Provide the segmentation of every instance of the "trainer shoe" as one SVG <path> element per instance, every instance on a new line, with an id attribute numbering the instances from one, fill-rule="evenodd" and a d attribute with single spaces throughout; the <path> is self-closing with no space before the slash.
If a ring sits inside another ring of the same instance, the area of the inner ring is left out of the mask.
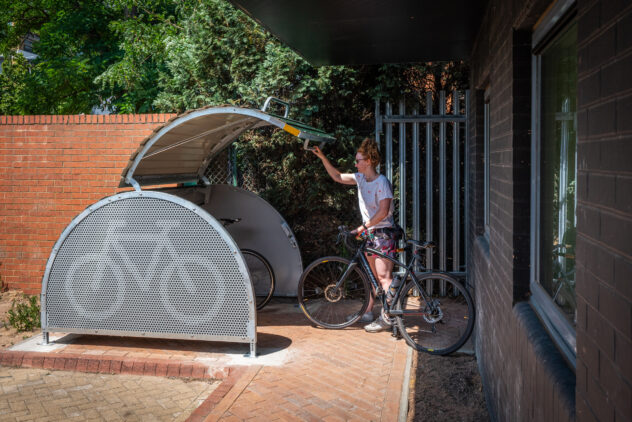
<path id="1" fill-rule="evenodd" d="M 371 323 L 374 319 L 373 313 L 369 311 L 364 314 L 363 315 L 359 320 L 360 323 Z"/>
<path id="2" fill-rule="evenodd" d="M 372 333 L 376 333 L 379 332 L 384 331 L 391 328 L 391 324 L 383 319 L 381 316 L 374 321 L 370 324 L 369 324 L 364 327 L 365 331 Z"/>

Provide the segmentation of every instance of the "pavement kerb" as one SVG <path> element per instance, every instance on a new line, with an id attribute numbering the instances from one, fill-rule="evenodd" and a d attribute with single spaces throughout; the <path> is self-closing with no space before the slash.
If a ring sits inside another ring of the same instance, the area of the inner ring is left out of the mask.
<path id="1" fill-rule="evenodd" d="M 185 422 L 214 422 L 219 420 L 241 394 L 259 372 L 262 366 L 252 366 L 248 367 L 243 367 L 235 368 L 228 377 L 213 392 L 189 417 Z"/>
<path id="2" fill-rule="evenodd" d="M 62 354 L 3 350 L 0 353 L 0 366 L 32 368 L 73 371 L 91 373 L 140 375 L 147 376 L 158 376 L 188 379 L 211 380 L 225 380 L 234 369 L 230 367 L 216 367 L 212 368 L 198 362 L 167 359 L 135 358 L 128 358 L 117 356 L 72 354 L 66 353 Z"/>
<path id="3" fill-rule="evenodd" d="M 401 392 L 399 411 L 398 422 L 405 422 L 407 419 L 409 407 L 410 380 L 414 353 L 413 349 L 409 347 L 407 351 L 404 378 L 401 389 L 402 393 Z"/>
<path id="4" fill-rule="evenodd" d="M 393 362 L 388 381 L 386 390 L 387 392 L 384 399 L 380 421 L 385 422 L 395 422 L 399 420 L 400 406 L 403 392 L 402 389 L 405 377 L 407 360 L 407 353 L 403 352 L 402 348 L 409 349 L 408 345 L 403 341 L 398 341 L 395 349 Z"/>

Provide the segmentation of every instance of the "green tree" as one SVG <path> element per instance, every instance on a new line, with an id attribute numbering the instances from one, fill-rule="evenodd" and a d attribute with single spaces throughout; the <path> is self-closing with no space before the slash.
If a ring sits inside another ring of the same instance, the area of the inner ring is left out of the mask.
<path id="1" fill-rule="evenodd" d="M 0 41 L 0 50 L 8 62 L 16 59 L 15 50 L 23 37 L 30 33 L 39 37 L 33 48 L 38 57 L 30 66 L 26 76 L 16 71 L 9 76 L 18 78 L 11 82 L 5 80 L 5 84 L 23 84 L 22 89 L 12 94 L 16 97 L 11 103 L 19 105 L 17 109 L 0 110 L 4 113 L 15 112 L 22 114 L 58 114 L 89 113 L 93 107 L 105 103 L 105 99 L 93 80 L 121 55 L 108 23 L 117 17 L 117 12 L 102 1 L 37 0 L 22 2 L 0 0 L 0 25 L 2 29 Z M 17 65 L 24 67 L 18 60 Z"/>
<path id="2" fill-rule="evenodd" d="M 28 90 L 29 76 L 29 70 L 30 66 L 25 58 L 21 55 L 17 55 L 6 60 L 2 64 L 2 73 L 0 73 L 0 114 L 17 115 L 28 114 L 24 111 L 28 108 L 28 103 L 25 102 L 28 97 L 24 92 Z"/>
<path id="3" fill-rule="evenodd" d="M 167 39 L 182 30 L 177 14 L 179 2 L 171 0 L 111 0 L 110 6 L 116 13 L 117 18 L 110 21 L 108 27 L 116 41 L 121 53 L 94 81 L 96 85 L 106 96 L 109 104 L 116 113 L 142 113 L 156 111 L 154 102 L 161 90 L 159 82 L 160 75 L 166 70 Z"/>

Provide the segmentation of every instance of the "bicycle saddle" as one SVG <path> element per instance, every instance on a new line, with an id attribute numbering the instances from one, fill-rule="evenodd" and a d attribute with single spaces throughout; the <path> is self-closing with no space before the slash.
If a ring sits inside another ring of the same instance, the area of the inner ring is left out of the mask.
<path id="1" fill-rule="evenodd" d="M 429 249 L 436 247 L 436 243 L 433 241 L 429 241 L 423 242 L 411 239 L 408 239 L 407 242 L 415 247 Z"/>

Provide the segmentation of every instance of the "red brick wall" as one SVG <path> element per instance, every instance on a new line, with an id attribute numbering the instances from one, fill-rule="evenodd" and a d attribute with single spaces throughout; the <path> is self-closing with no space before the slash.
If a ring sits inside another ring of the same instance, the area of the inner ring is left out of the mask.
<path id="1" fill-rule="evenodd" d="M 530 211 L 530 186 L 524 185 L 525 149 L 529 149 L 530 103 L 524 98 L 531 88 L 528 57 L 531 43 L 521 37 L 532 33 L 532 24 L 521 25 L 515 15 L 538 19 L 551 1 L 543 0 L 516 1 L 490 0 L 471 60 L 471 88 L 478 90 L 489 89 L 491 110 L 490 241 L 479 235 L 483 232 L 482 112 L 483 100 L 480 91 L 472 96 L 470 123 L 470 249 L 468 283 L 475 285 L 477 311 L 476 348 L 492 419 L 503 420 L 569 421 L 632 421 L 632 204 L 632 15 L 632 3 L 628 1 L 578 0 L 576 5 L 578 26 L 577 145 L 577 209 L 576 280 L 577 284 L 576 369 L 568 366 L 527 301 L 520 300 L 527 274 L 524 258 L 530 255 L 523 245 L 529 233 L 525 218 Z"/>
<path id="2" fill-rule="evenodd" d="M 579 421 L 632 421 L 632 77 L 632 3 L 628 1 L 583 0 L 578 2 L 578 65 L 577 222 L 576 269 L 577 295 L 577 412 Z"/>
<path id="3" fill-rule="evenodd" d="M 104 197 L 117 193 L 121 173 L 133 151 L 138 147 L 139 143 L 157 127 L 173 116 L 165 114 L 88 116 L 83 115 L 65 116 L 0 116 L 0 276 L 5 285 L 33 294 L 39 293 L 46 264 L 52 248 L 61 233 L 74 217 L 89 205 Z"/>
<path id="4" fill-rule="evenodd" d="M 528 301 L 530 275 L 531 143 L 531 39 L 533 25 L 552 1 L 546 0 L 513 1 L 489 0 L 471 59 L 471 89 L 475 90 L 470 103 L 470 174 L 469 231 L 468 284 L 474 286 L 476 309 L 475 347 L 488 405 L 492 420 L 507 421 L 571 421 L 575 419 L 575 375 L 559 352 Z M 485 235 L 484 218 L 483 93 L 486 89 L 489 97 L 490 117 L 490 157 L 489 236 Z"/>

